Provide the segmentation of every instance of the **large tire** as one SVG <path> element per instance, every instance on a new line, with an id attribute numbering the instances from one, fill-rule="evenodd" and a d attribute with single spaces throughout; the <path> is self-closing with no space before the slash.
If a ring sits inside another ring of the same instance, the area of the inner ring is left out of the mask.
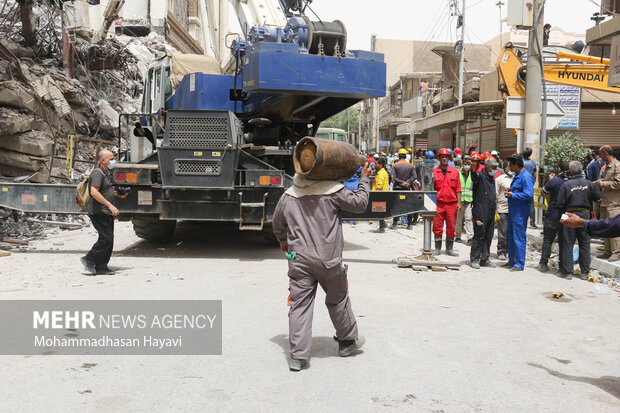
<path id="1" fill-rule="evenodd" d="M 176 221 L 172 220 L 161 220 L 156 217 L 143 217 L 139 218 L 132 218 L 132 222 L 135 234 L 139 237 L 148 241 L 161 242 L 170 240 L 174 234 L 176 225 Z"/>

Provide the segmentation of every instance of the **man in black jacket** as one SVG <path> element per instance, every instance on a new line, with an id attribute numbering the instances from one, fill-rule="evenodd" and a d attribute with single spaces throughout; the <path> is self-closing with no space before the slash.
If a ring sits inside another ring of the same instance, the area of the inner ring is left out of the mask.
<path id="1" fill-rule="evenodd" d="M 496 213 L 496 190 L 494 177 L 498 163 L 495 159 L 491 158 L 485 162 L 485 168 L 478 173 L 472 172 L 473 190 L 473 198 L 472 215 L 474 222 L 474 233 L 470 253 L 470 264 L 472 268 L 479 269 L 481 266 L 493 268 L 497 266 L 489 260 L 490 250 L 490 246 L 493 238 L 495 217 Z"/>
<path id="2" fill-rule="evenodd" d="M 593 202 L 601 200 L 601 193 L 594 183 L 582 177 L 582 164 L 577 161 L 570 161 L 569 166 L 570 178 L 564 183 L 560 189 L 556 203 L 559 209 L 564 212 L 570 212 L 584 219 L 590 219 Z M 562 235 L 565 248 L 561 253 L 564 255 L 562 259 L 572 269 L 573 265 L 573 260 L 572 253 L 575 241 L 577 238 L 579 247 L 579 264 L 581 271 L 581 278 L 586 280 L 590 269 L 591 256 L 590 255 L 590 236 L 586 230 L 582 228 L 564 228 Z M 572 273 L 564 270 L 558 274 L 561 278 L 572 279 Z"/>
<path id="3" fill-rule="evenodd" d="M 416 189 L 417 183 L 417 176 L 415 168 L 411 163 L 406 160 L 407 154 L 407 149 L 400 149 L 398 152 L 399 161 L 394 164 L 391 171 L 393 180 L 393 190 L 403 191 L 404 190 L 412 190 Z M 417 219 L 417 214 L 407 214 L 407 229 L 412 229 L 413 224 Z M 393 217 L 393 223 L 390 229 L 396 230 L 398 221 L 401 217 Z"/>

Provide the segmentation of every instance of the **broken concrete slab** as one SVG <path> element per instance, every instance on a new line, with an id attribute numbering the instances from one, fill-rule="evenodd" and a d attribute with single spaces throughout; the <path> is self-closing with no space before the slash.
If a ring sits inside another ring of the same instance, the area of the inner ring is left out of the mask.
<path id="1" fill-rule="evenodd" d="M 38 114 L 40 105 L 32 95 L 32 92 L 25 88 L 22 83 L 12 80 L 10 81 L 0 82 L 0 105 L 25 109 Z"/>
<path id="2" fill-rule="evenodd" d="M 0 135 L 12 135 L 28 131 L 33 129 L 32 124 L 34 120 L 33 116 L 28 115 L 6 108 L 0 107 Z"/>
<path id="3" fill-rule="evenodd" d="M 44 100 L 49 102 L 53 105 L 56 112 L 63 116 L 67 115 L 71 113 L 71 106 L 69 105 L 60 89 L 56 85 L 54 80 L 50 75 L 46 75 L 41 78 L 35 79 L 32 83 L 36 93 L 40 97 Z"/>
<path id="4" fill-rule="evenodd" d="M 99 118 L 100 124 L 101 129 L 106 130 L 116 130 L 119 126 L 119 113 L 111 107 L 111 106 L 108 102 L 104 100 L 100 100 L 96 106 L 97 110 L 97 114 Z"/>
<path id="5" fill-rule="evenodd" d="M 13 135 L 0 135 L 0 148 L 26 154 L 44 157 L 51 154 L 53 142 L 50 134 L 42 131 L 30 131 Z"/>
<path id="6" fill-rule="evenodd" d="M 29 177 L 21 181 L 22 182 L 30 181 L 36 183 L 47 183 L 48 181 L 49 171 L 47 165 L 44 165 L 40 171 L 35 172 L 13 167 L 0 164 L 0 175 L 11 177 Z"/>
<path id="7" fill-rule="evenodd" d="M 45 168 L 45 158 L 30 155 L 8 150 L 2 150 L 0 153 L 0 165 L 7 167 L 0 170 L 0 173 L 9 176 L 19 176 L 24 175 L 23 171 L 21 173 L 9 172 L 5 172 L 13 168 L 16 170 L 21 170 L 30 171 L 30 173 L 37 172 Z"/>

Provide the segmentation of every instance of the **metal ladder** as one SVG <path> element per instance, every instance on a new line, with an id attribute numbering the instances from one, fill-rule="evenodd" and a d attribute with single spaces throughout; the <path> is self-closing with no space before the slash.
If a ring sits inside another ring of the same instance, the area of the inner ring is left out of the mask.
<path id="1" fill-rule="evenodd" d="M 243 193 L 239 191 L 240 207 L 239 230 L 262 231 L 264 227 L 265 217 L 265 209 L 267 193 L 264 194 L 263 198 L 263 202 L 247 203 L 243 203 Z M 244 209 L 258 209 L 258 208 L 262 209 L 260 224 L 253 223 L 244 225 Z"/>

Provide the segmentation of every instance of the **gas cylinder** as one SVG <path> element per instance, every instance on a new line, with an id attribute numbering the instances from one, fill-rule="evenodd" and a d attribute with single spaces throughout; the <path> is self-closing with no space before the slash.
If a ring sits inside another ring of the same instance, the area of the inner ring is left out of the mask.
<path id="1" fill-rule="evenodd" d="M 365 156 L 361 155 L 353 145 L 344 142 L 310 137 L 305 137 L 299 141 L 295 149 L 294 156 L 294 164 L 296 173 L 309 179 L 318 180 L 337 180 L 341 181 L 351 178 L 357 171 L 359 167 L 364 165 L 367 160 Z"/>

